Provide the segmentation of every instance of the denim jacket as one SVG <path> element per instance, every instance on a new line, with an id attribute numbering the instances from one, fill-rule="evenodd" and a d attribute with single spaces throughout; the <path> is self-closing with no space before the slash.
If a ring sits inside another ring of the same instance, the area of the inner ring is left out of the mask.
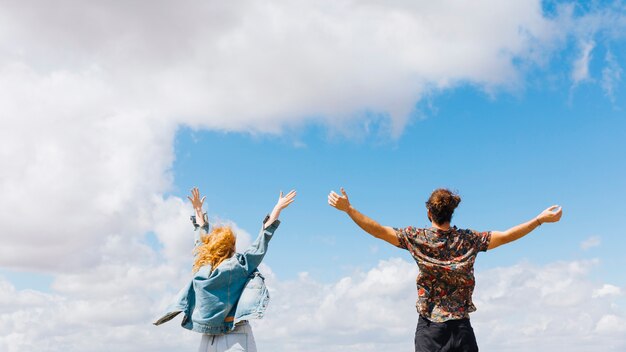
<path id="1" fill-rule="evenodd" d="M 264 278 L 257 268 L 266 253 L 268 244 L 281 221 L 276 220 L 265 229 L 261 230 L 255 242 L 243 253 L 236 253 L 230 258 L 224 261 L 213 270 L 208 264 L 198 270 L 190 281 L 178 294 L 163 316 L 153 324 L 159 325 L 172 319 L 182 312 L 184 316 L 181 324 L 184 328 L 201 333 L 212 334 L 229 333 L 239 321 L 262 318 L 269 301 L 269 294 L 265 285 Z M 205 225 L 196 233 L 195 240 L 196 247 L 201 244 L 200 238 L 208 232 L 208 223 L 205 217 Z M 233 316 L 234 320 L 230 322 L 225 322 L 225 318 Z M 200 228 L 195 221 L 195 217 L 191 217 L 196 229 Z"/>

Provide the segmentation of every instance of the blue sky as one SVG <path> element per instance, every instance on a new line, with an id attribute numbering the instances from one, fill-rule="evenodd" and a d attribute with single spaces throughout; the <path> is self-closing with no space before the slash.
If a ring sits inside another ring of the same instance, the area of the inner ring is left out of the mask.
<path id="1" fill-rule="evenodd" d="M 410 351 L 416 314 L 414 310 L 416 265 L 408 253 L 364 234 L 349 218 L 327 205 L 327 194 L 344 186 L 356 208 L 387 226 L 428 226 L 424 203 L 433 189 L 443 186 L 458 191 L 463 199 L 452 224 L 479 230 L 503 230 L 530 219 L 552 204 L 563 205 L 563 220 L 545 225 L 521 240 L 480 255 L 477 261 L 476 313 L 472 317 L 481 349 L 488 351 L 590 350 L 622 351 L 626 344 L 625 234 L 619 223 L 625 210 L 626 91 L 624 87 L 626 7 L 622 1 L 365 1 L 255 1 L 153 3 L 150 12 L 141 2 L 96 4 L 69 1 L 31 6 L 27 2 L 0 4 L 0 170 L 0 351 L 98 351 L 112 347 L 118 351 L 196 349 L 199 337 L 172 324 L 157 329 L 150 325 L 190 274 L 192 238 L 188 192 L 197 185 L 205 196 L 209 218 L 233 225 L 244 243 L 252 240 L 280 191 L 298 190 L 297 201 L 280 216 L 283 222 L 262 266 L 273 299 L 266 318 L 252 325 L 261 351 Z"/>
<path id="2" fill-rule="evenodd" d="M 433 189 L 443 186 L 458 190 L 464 199 L 454 218 L 455 225 L 482 230 L 503 230 L 533 217 L 551 204 L 562 204 L 565 214 L 560 224 L 544 226 L 528 237 L 483 256 L 478 265 L 488 267 L 512 264 L 524 259 L 539 263 L 601 256 L 603 265 L 598 275 L 619 285 L 626 284 L 620 269 L 625 262 L 619 252 L 625 243 L 619 231 L 604 228 L 619 218 L 626 189 L 623 177 L 626 123 L 623 117 L 623 89 L 617 91 L 612 102 L 595 82 L 589 82 L 574 88 L 568 78 L 546 83 L 545 76 L 565 75 L 567 69 L 550 66 L 528 73 L 533 77 L 525 90 L 489 95 L 478 88 L 465 85 L 432 97 L 424 110 L 398 139 L 379 137 L 376 130 L 359 139 L 332 135 L 319 126 L 305 126 L 281 136 L 259 136 L 180 129 L 176 138 L 176 160 L 173 167 L 175 188 L 171 193 L 181 197 L 195 184 L 206 194 L 209 211 L 234 220 L 250 233 L 255 233 L 259 220 L 271 207 L 277 190 L 298 189 L 298 202 L 283 215 L 285 221 L 268 261 L 277 274 L 289 278 L 301 271 L 308 271 L 321 280 L 334 280 L 357 267 L 362 269 L 383 258 L 408 255 L 361 232 L 349 219 L 326 204 L 327 193 L 344 185 L 356 207 L 384 224 L 392 226 L 428 226 L 423 203 Z M 581 249 L 579 244 L 593 235 L 602 238 L 601 248 Z M 618 45 L 612 49 L 616 57 L 623 53 Z"/>

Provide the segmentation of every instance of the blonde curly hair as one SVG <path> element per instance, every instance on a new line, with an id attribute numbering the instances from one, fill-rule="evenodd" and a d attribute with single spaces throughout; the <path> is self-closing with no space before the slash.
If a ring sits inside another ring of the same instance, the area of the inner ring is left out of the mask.
<path id="1" fill-rule="evenodd" d="M 225 260 L 233 256 L 235 252 L 236 237 L 229 226 L 223 226 L 221 227 L 215 227 L 211 232 L 211 233 L 201 238 L 202 244 L 194 249 L 194 254 L 196 254 L 196 258 L 192 269 L 195 274 L 202 266 L 209 265 L 211 266 L 211 270 L 213 270 Z"/>

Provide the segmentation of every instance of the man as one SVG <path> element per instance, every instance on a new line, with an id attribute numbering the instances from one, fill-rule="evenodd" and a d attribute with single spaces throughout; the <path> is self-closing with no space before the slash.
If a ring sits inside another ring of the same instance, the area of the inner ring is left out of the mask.
<path id="1" fill-rule="evenodd" d="M 474 271 L 474 262 L 478 252 L 490 250 L 523 237 L 544 223 L 557 222 L 561 219 L 562 209 L 558 206 L 553 206 L 545 210 L 533 219 L 504 231 L 479 232 L 450 226 L 452 215 L 462 198 L 447 189 L 438 189 L 433 192 L 426 203 L 427 214 L 432 226 L 426 229 L 411 227 L 399 229 L 381 225 L 358 211 L 351 205 L 345 190 L 341 188 L 342 197 L 333 191 L 328 196 L 328 204 L 348 214 L 353 221 L 366 232 L 395 246 L 408 250 L 417 262 L 419 273 L 416 280 L 418 295 L 416 307 L 419 315 L 415 336 L 415 351 L 458 351 L 469 352 L 478 350 L 475 336 L 469 320 L 469 313 L 477 310 L 472 301 L 472 294 L 475 286 Z"/>

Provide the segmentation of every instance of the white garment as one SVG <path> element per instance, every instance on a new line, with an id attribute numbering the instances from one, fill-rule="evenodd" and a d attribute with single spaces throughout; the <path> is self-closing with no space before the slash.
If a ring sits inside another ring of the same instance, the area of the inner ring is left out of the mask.
<path id="1" fill-rule="evenodd" d="M 203 334 L 198 352 L 257 352 L 256 346 L 252 330 L 248 322 L 247 321 L 240 324 L 232 331 L 226 334 L 218 335 L 213 335 Z"/>

